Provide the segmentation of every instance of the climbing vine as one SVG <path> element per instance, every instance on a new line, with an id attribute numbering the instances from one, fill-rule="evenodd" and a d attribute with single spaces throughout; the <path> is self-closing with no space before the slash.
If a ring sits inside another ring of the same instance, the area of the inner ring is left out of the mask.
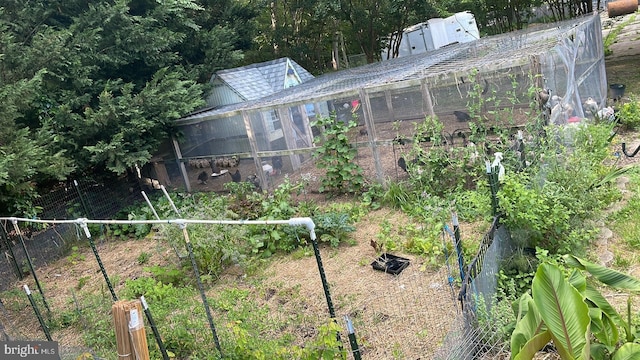
<path id="1" fill-rule="evenodd" d="M 317 161 L 316 166 L 320 169 L 326 169 L 326 174 L 321 180 L 320 192 L 333 192 L 338 194 L 347 193 L 361 193 L 365 184 L 362 168 L 355 161 L 357 154 L 357 149 L 350 144 L 347 132 L 352 128 L 357 126 L 356 122 L 352 120 L 345 122 L 337 119 L 335 113 L 327 117 L 321 117 L 316 121 L 313 122 L 313 126 L 317 126 L 324 129 L 321 137 L 315 137 L 314 142 L 318 147 L 314 155 Z"/>

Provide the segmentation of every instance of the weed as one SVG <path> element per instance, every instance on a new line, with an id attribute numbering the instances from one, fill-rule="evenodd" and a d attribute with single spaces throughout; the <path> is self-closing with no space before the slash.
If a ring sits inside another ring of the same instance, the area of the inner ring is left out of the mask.
<path id="1" fill-rule="evenodd" d="M 614 254 L 613 266 L 616 268 L 627 271 L 631 266 L 632 264 L 636 262 L 631 259 L 629 259 L 618 251 L 617 250 Z"/>
<path id="2" fill-rule="evenodd" d="M 635 21 L 635 14 L 632 14 L 628 19 L 621 23 L 613 29 L 611 29 L 607 35 L 604 40 L 604 55 L 607 56 L 612 55 L 611 45 L 617 42 L 617 37 L 622 30 L 629 24 Z"/>
<path id="3" fill-rule="evenodd" d="M 141 252 L 137 258 L 137 263 L 140 265 L 146 264 L 149 260 L 151 256 L 150 254 L 145 252 Z"/>
<path id="4" fill-rule="evenodd" d="M 79 313 L 75 310 L 66 310 L 55 314 L 55 318 L 51 319 L 48 324 L 50 331 L 54 331 L 58 329 L 71 327 L 79 323 L 81 318 Z"/>
<path id="5" fill-rule="evenodd" d="M 90 279 L 90 277 L 86 276 L 84 276 L 80 278 L 79 277 L 78 282 L 75 288 L 78 290 L 82 289 Z"/>
<path id="6" fill-rule="evenodd" d="M 511 304 L 517 298 L 509 296 L 499 290 L 488 302 L 482 294 L 477 296 L 476 303 L 477 308 L 476 315 L 476 327 L 479 331 L 478 337 L 485 348 L 492 348 L 499 344 L 508 343 L 512 332 L 515 327 L 516 317 Z M 513 293 L 516 291 L 508 291 Z"/>
<path id="7" fill-rule="evenodd" d="M 170 285 L 178 287 L 184 286 L 189 280 L 189 278 L 183 269 L 172 266 L 153 266 L 151 267 L 145 267 L 144 270 L 150 272 L 156 280 L 163 284 Z"/>
<path id="8" fill-rule="evenodd" d="M 362 194 L 361 200 L 364 206 L 371 208 L 373 210 L 379 209 L 381 206 L 380 202 L 383 198 L 385 193 L 384 187 L 380 183 L 375 183 L 370 185 L 367 191 Z"/>
<path id="9" fill-rule="evenodd" d="M 297 260 L 309 257 L 315 255 L 313 254 L 313 250 L 310 246 L 306 246 L 304 247 L 300 247 L 291 253 L 290 255 L 293 260 Z"/>
<path id="10" fill-rule="evenodd" d="M 107 226 L 107 234 L 114 237 L 118 237 L 122 239 L 127 239 L 131 237 L 139 239 L 144 237 L 150 232 L 152 227 L 151 224 L 119 224 L 113 225 L 114 224 Z M 152 210 L 145 204 L 137 204 L 121 209 L 115 216 L 116 219 L 126 218 L 128 220 L 148 220 L 155 219 Z M 95 233 L 101 233 L 99 230 Z"/>
<path id="11" fill-rule="evenodd" d="M 504 224 L 511 229 L 520 229 L 529 233 L 529 247 L 539 246 L 548 249 L 553 253 L 583 253 L 587 245 L 594 239 L 596 232 L 593 226 L 588 226 L 586 220 L 597 218 L 598 210 L 604 208 L 613 199 L 615 190 L 607 184 L 622 173 L 619 169 L 606 163 L 612 157 L 609 147 L 609 140 L 612 124 L 595 124 L 579 127 L 573 135 L 572 148 L 568 149 L 556 143 L 550 143 L 549 148 L 540 150 L 547 151 L 550 155 L 544 157 L 544 165 L 538 170 L 531 169 L 521 173 L 508 173 L 498 194 L 500 210 L 504 213 Z"/>
<path id="12" fill-rule="evenodd" d="M 637 130 L 640 126 L 640 100 L 635 96 L 631 96 L 631 100 L 623 104 L 619 107 L 617 115 L 621 123 L 626 129 L 631 130 Z"/>
<path id="13" fill-rule="evenodd" d="M 640 197 L 636 192 L 633 197 L 630 198 L 622 209 L 611 216 L 612 223 L 611 228 L 617 235 L 621 237 L 624 243 L 632 249 L 640 249 Z"/>
<path id="14" fill-rule="evenodd" d="M 85 260 L 85 255 L 84 255 L 79 251 L 79 247 L 77 246 L 73 246 L 72 245 L 71 252 L 66 258 L 68 263 L 72 265 L 74 265 Z"/>

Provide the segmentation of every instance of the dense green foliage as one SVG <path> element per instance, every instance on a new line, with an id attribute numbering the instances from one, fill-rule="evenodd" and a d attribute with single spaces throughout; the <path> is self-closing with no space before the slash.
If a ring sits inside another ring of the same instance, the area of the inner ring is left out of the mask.
<path id="1" fill-rule="evenodd" d="M 582 125 L 576 128 L 557 129 L 549 138 L 549 143 L 540 147 L 540 166 L 520 173 L 509 173 L 502 184 L 499 196 L 501 209 L 505 216 L 505 223 L 509 228 L 518 230 L 520 244 L 533 248 L 537 246 L 547 249 L 554 253 L 566 253 L 583 254 L 590 240 L 594 238 L 595 230 L 587 225 L 589 220 L 595 219 L 601 209 L 615 198 L 617 192 L 609 183 L 626 171 L 610 161 L 614 157 L 609 148 L 609 140 L 613 124 Z M 571 148 L 566 147 L 565 142 L 571 143 Z M 554 153 L 559 155 L 553 156 L 546 155 Z"/>
<path id="2" fill-rule="evenodd" d="M 250 8 L 232 1 L 206 4 L 221 11 L 208 11 L 197 1 L 123 1 L 93 2 L 5 1 L 0 12 L 0 95 L 2 102 L 0 109 L 0 150 L 3 154 L 0 164 L 0 207 L 13 214 L 32 213 L 29 202 L 36 196 L 37 187 L 45 189 L 48 184 L 72 176 L 90 175 L 99 178 L 113 178 L 125 174 L 132 166 L 145 164 L 157 150 L 159 144 L 173 134 L 173 121 L 203 104 L 203 83 L 209 79 L 211 72 L 239 62 L 242 49 L 249 35 L 235 29 L 249 29 L 241 19 L 254 16 Z M 225 3 L 234 5 L 225 8 Z"/>
<path id="3" fill-rule="evenodd" d="M 640 127 L 640 100 L 634 94 L 629 101 L 624 103 L 619 107 L 617 115 L 621 124 L 628 130 L 638 130 Z M 636 149 L 631 149 L 627 151 L 630 152 L 634 151 Z"/>
<path id="4" fill-rule="evenodd" d="M 354 193 L 358 194 L 363 190 L 365 183 L 362 169 L 355 160 L 357 154 L 357 150 L 350 142 L 348 131 L 357 126 L 357 122 L 352 120 L 345 122 L 338 119 L 335 113 L 326 118 L 318 118 L 311 126 L 316 126 L 324 129 L 322 136 L 314 139 L 317 149 L 314 154 L 316 161 L 316 166 L 321 169 L 325 169 L 326 173 L 322 178 L 321 185 L 319 189 L 320 192 L 336 193 L 340 194 L 345 193 Z"/>
<path id="5" fill-rule="evenodd" d="M 552 21 L 568 19 L 576 14 L 588 14 L 592 12 L 591 5 L 577 0 L 495 1 L 456 1 L 376 0 L 339 1 L 323 0 L 322 1 L 256 2 L 262 6 L 262 10 L 256 18 L 255 23 L 260 35 L 256 37 L 253 49 L 246 54 L 249 62 L 262 61 L 284 56 L 289 56 L 314 73 L 322 73 L 328 70 L 347 67 L 349 60 L 343 55 L 362 55 L 367 63 L 378 60 L 384 49 L 397 56 L 399 44 L 398 40 L 404 28 L 433 18 L 446 17 L 456 12 L 469 11 L 474 14 L 481 34 L 495 34 L 522 28 L 534 21 Z M 535 9 L 550 8 L 548 15 L 536 14 Z"/>

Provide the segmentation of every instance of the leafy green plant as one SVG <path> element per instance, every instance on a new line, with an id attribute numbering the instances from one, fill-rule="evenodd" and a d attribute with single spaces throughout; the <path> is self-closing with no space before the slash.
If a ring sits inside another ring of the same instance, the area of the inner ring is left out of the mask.
<path id="1" fill-rule="evenodd" d="M 460 220 L 463 221 L 471 222 L 475 220 L 484 220 L 490 223 L 491 215 L 491 199 L 488 185 L 486 181 L 478 181 L 477 190 L 470 190 L 458 191 L 453 194 L 455 210 Z"/>
<path id="2" fill-rule="evenodd" d="M 71 247 L 71 253 L 67 256 L 66 260 L 69 264 L 73 265 L 77 264 L 77 263 L 85 260 L 85 255 L 80 252 L 80 248 L 79 247 L 75 245 Z"/>
<path id="3" fill-rule="evenodd" d="M 183 269 L 172 266 L 160 266 L 156 265 L 151 267 L 145 267 L 144 270 L 152 274 L 155 279 L 163 284 L 172 285 L 178 287 L 183 286 L 190 280 L 186 273 Z"/>
<path id="4" fill-rule="evenodd" d="M 90 279 L 90 277 L 85 276 L 78 278 L 78 282 L 75 288 L 78 290 L 82 289 Z"/>
<path id="5" fill-rule="evenodd" d="M 314 156 L 317 160 L 315 165 L 320 169 L 324 169 L 327 171 L 321 181 L 320 192 L 334 192 L 339 194 L 346 193 L 360 193 L 365 186 L 365 182 L 362 169 L 355 160 L 357 153 L 357 149 L 350 144 L 348 134 L 349 130 L 357 126 L 357 122 L 352 120 L 346 123 L 337 119 L 336 114 L 334 113 L 327 117 L 321 117 L 317 120 L 313 122 L 312 126 L 317 126 L 325 129 L 322 139 L 318 138 L 314 139 L 315 144 L 318 146 Z"/>
<path id="6" fill-rule="evenodd" d="M 149 260 L 151 256 L 149 253 L 145 252 L 141 252 L 137 258 L 137 263 L 140 265 L 146 264 Z"/>
<path id="7" fill-rule="evenodd" d="M 544 163 L 540 169 L 529 169 L 520 173 L 508 172 L 498 193 L 500 211 L 504 214 L 503 222 L 510 229 L 519 229 L 529 234 L 530 238 L 526 246 L 532 247 L 539 246 L 547 249 L 554 253 L 583 253 L 585 246 L 596 236 L 596 230 L 587 220 L 595 219 L 599 211 L 616 198 L 617 189 L 608 185 L 617 177 L 627 172 L 627 168 L 621 169 L 607 161 L 613 157 L 609 148 L 609 140 L 612 124 L 595 124 L 578 127 L 572 135 L 572 149 L 554 142 L 549 144 L 547 148 L 542 147 L 537 150 L 549 155 L 542 156 Z M 556 130 L 549 129 L 550 134 Z"/>
<path id="8" fill-rule="evenodd" d="M 212 353 L 216 351 L 208 342 L 203 342 L 202 334 L 206 334 L 208 330 L 204 319 L 205 315 L 201 305 L 197 300 L 197 292 L 191 286 L 183 286 L 177 287 L 171 284 L 167 284 L 150 277 L 141 277 L 134 280 L 126 280 L 123 295 L 129 298 L 136 298 L 144 296 L 153 312 L 159 330 L 162 334 L 165 347 L 178 358 L 200 357 L 207 353 Z M 103 334 L 99 323 L 89 332 L 92 337 L 98 339 L 113 335 L 111 320 L 109 318 L 109 325 L 107 334 Z M 150 358 L 161 358 L 162 356 L 156 347 L 150 347 Z"/>
<path id="9" fill-rule="evenodd" d="M 106 227 L 107 235 L 115 237 L 126 238 L 131 237 L 138 238 L 143 238 L 150 232 L 152 227 L 151 224 L 112 224 Z M 155 219 L 152 210 L 144 203 L 138 203 L 121 209 L 114 217 L 117 219 L 136 220 L 148 220 Z M 100 233 L 98 230 L 96 233 Z M 94 233 L 93 229 L 91 232 Z"/>
<path id="10" fill-rule="evenodd" d="M 296 216 L 303 217 L 311 217 L 315 214 L 320 211 L 320 207 L 314 201 L 306 200 L 307 201 L 303 201 L 299 202 L 296 208 Z"/>
<path id="11" fill-rule="evenodd" d="M 354 232 L 355 228 L 349 221 L 349 215 L 344 213 L 327 213 L 314 216 L 313 221 L 316 226 L 315 231 L 318 238 L 321 241 L 330 243 L 332 247 L 336 247 L 341 243 L 346 242 L 349 238 L 349 233 Z"/>
<path id="12" fill-rule="evenodd" d="M 247 239 L 251 253 L 262 257 L 267 258 L 280 251 L 287 253 L 292 251 L 304 243 L 300 237 L 305 235 L 305 229 L 301 227 L 279 226 L 273 225 L 263 226 L 250 226 L 250 234 Z"/>
<path id="13" fill-rule="evenodd" d="M 149 277 L 141 277 L 139 278 L 125 281 L 125 293 L 130 296 L 136 298 L 143 296 L 148 299 L 154 301 L 161 301 L 169 299 L 177 294 L 181 291 L 171 283 L 166 283 L 157 279 Z"/>
<path id="14" fill-rule="evenodd" d="M 202 272 L 216 277 L 220 275 L 225 268 L 233 264 L 242 264 L 246 257 L 246 246 L 244 242 L 248 235 L 249 229 L 245 226 L 219 225 L 191 226 L 192 237 L 191 240 L 194 253 L 198 265 Z"/>
<path id="15" fill-rule="evenodd" d="M 515 325 L 516 315 L 511 305 L 515 298 L 513 295 L 508 295 L 514 293 L 513 289 L 507 289 L 500 288 L 489 300 L 485 300 L 485 297 L 481 294 L 475 298 L 476 310 L 476 315 L 475 324 L 478 331 L 478 335 L 480 342 L 488 348 L 498 347 L 498 345 L 508 342 Z"/>
<path id="16" fill-rule="evenodd" d="M 297 189 L 299 185 L 295 185 L 290 182 L 288 178 L 284 178 L 286 179 L 276 187 L 271 194 L 263 199 L 262 204 L 263 209 L 261 218 L 274 220 L 277 219 L 281 220 L 291 218 L 296 212 L 296 205 L 292 198 L 292 193 Z"/>
<path id="17" fill-rule="evenodd" d="M 443 124 L 435 117 L 426 117 L 424 121 L 415 124 L 413 143 L 410 151 L 402 156 L 405 160 L 406 169 L 409 174 L 408 182 L 410 186 L 406 189 L 415 196 L 404 193 L 402 188 L 389 188 L 386 199 L 401 206 L 406 206 L 419 198 L 421 194 L 426 193 L 432 196 L 438 196 L 445 197 L 457 191 L 473 188 L 476 181 L 481 173 L 482 167 L 475 147 L 453 147 L 448 145 L 450 134 L 445 133 Z"/>
<path id="18" fill-rule="evenodd" d="M 373 210 L 378 210 L 381 206 L 380 201 L 384 198 L 385 190 L 382 184 L 378 183 L 373 184 L 369 185 L 367 191 L 362 194 L 361 199 L 362 203 Z"/>
<path id="19" fill-rule="evenodd" d="M 402 236 L 404 239 L 403 246 L 408 252 L 423 256 L 430 265 L 437 265 L 442 263 L 444 252 L 441 238 L 442 234 L 442 222 L 425 222 L 420 228 L 411 224 L 406 225 L 402 230 Z"/>
<path id="20" fill-rule="evenodd" d="M 237 201 L 241 201 L 247 198 L 251 194 L 255 191 L 255 186 L 249 182 L 245 181 L 240 182 L 226 182 L 223 186 Z"/>
<path id="21" fill-rule="evenodd" d="M 565 255 L 564 260 L 573 270 L 567 276 L 558 265 L 547 263 L 540 264 L 533 279 L 531 295 L 525 293 L 519 300 L 517 310 L 517 323 L 511 337 L 511 359 L 532 359 L 536 352 L 552 341 L 562 359 L 588 359 L 592 357 L 599 359 L 630 359 L 640 357 L 640 345 L 634 343 L 636 334 L 630 321 L 623 318 L 598 290 L 595 286 L 587 282 L 584 272 L 591 274 L 593 278 L 614 289 L 623 289 L 636 292 L 640 290 L 640 280 L 624 274 L 570 255 Z M 619 329 L 623 330 L 626 336 L 620 337 Z"/>
<path id="22" fill-rule="evenodd" d="M 379 224 L 379 231 L 376 232 L 376 238 L 381 247 L 381 250 L 394 250 L 397 246 L 398 241 L 399 243 L 399 238 L 394 231 L 394 227 L 392 223 L 387 219 L 383 219 Z"/>
<path id="23" fill-rule="evenodd" d="M 63 311 L 59 314 L 56 314 L 55 318 L 49 322 L 49 326 L 50 330 L 53 330 L 61 328 L 66 328 L 76 325 L 80 320 L 80 315 L 78 311 L 70 309 L 66 309 L 68 310 Z"/>
<path id="24" fill-rule="evenodd" d="M 640 126 L 640 100 L 636 96 L 632 96 L 630 101 L 625 103 L 620 106 L 617 112 L 617 115 L 620 122 L 626 129 L 631 130 L 637 130 Z"/>
<path id="25" fill-rule="evenodd" d="M 226 324 L 233 335 L 235 340 L 233 349 L 232 350 L 233 354 L 239 358 L 262 359 L 276 359 L 280 360 L 290 359 L 311 360 L 324 359 L 328 360 L 333 359 L 347 359 L 347 354 L 343 347 L 341 342 L 337 340 L 337 335 L 341 330 L 339 324 L 332 320 L 320 326 L 318 334 L 314 340 L 302 347 L 295 345 L 284 345 L 271 342 L 266 342 L 262 340 L 256 342 L 256 337 L 250 335 L 250 330 L 240 321 L 233 322 Z"/>
<path id="26" fill-rule="evenodd" d="M 323 208 L 324 213 L 343 213 L 347 214 L 349 218 L 349 222 L 354 223 L 359 221 L 368 214 L 369 210 L 366 205 L 362 203 L 354 201 L 355 202 L 331 202 L 330 204 L 326 204 Z"/>

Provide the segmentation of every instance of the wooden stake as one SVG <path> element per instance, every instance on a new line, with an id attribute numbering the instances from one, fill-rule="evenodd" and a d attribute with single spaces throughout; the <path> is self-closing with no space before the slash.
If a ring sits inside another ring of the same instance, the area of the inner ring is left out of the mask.
<path id="1" fill-rule="evenodd" d="M 112 313 L 116 338 L 117 352 L 117 358 L 120 360 L 135 360 L 131 345 L 129 334 L 127 314 L 130 306 L 130 301 L 121 300 L 116 302 L 112 306 Z"/>
<path id="2" fill-rule="evenodd" d="M 149 354 L 146 333 L 143 320 L 143 311 L 140 300 L 134 300 L 135 308 L 129 309 L 128 315 L 129 323 L 128 321 L 129 332 L 133 351 L 137 360 L 150 360 Z"/>
<path id="3" fill-rule="evenodd" d="M 134 300 L 132 301 L 118 301 L 113 304 L 112 309 L 112 313 L 116 337 L 118 360 L 149 360 L 149 354 L 148 347 L 142 314 L 142 306 L 140 300 Z"/>

